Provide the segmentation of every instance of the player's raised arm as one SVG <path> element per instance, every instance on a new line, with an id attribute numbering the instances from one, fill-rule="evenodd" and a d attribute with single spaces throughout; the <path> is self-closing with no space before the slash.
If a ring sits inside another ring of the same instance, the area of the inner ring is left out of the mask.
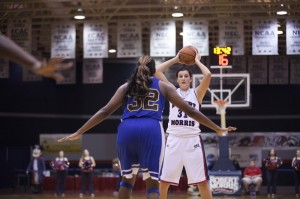
<path id="1" fill-rule="evenodd" d="M 195 109 L 186 103 L 177 93 L 177 92 L 165 83 L 161 81 L 160 80 L 159 85 L 161 90 L 166 98 L 167 99 L 173 104 L 184 112 L 189 116 L 196 120 L 200 123 L 215 131 L 220 137 L 229 131 L 237 130 L 236 129 L 235 127 L 222 128 L 213 122 L 208 118 L 200 112 Z"/>
<path id="2" fill-rule="evenodd" d="M 156 71 L 155 75 L 156 77 L 170 85 L 172 87 L 174 87 L 174 85 L 170 82 L 169 81 L 166 77 L 164 73 L 165 72 L 173 65 L 180 62 L 179 61 L 178 55 L 177 53 L 176 57 L 173 58 L 164 62 L 158 66 L 156 67 Z"/>
<path id="3" fill-rule="evenodd" d="M 211 73 L 209 69 L 200 61 L 201 57 L 199 54 L 197 54 L 195 60 L 196 65 L 198 66 L 201 71 L 203 75 L 203 78 L 200 84 L 196 88 L 195 90 L 197 95 L 198 102 L 201 104 L 206 92 L 209 87 L 211 79 Z"/>
<path id="4" fill-rule="evenodd" d="M 115 94 L 114 95 L 108 103 L 91 117 L 81 128 L 74 133 L 58 140 L 59 142 L 68 141 L 68 140 L 72 141 L 77 139 L 84 133 L 95 126 L 100 123 L 108 117 L 114 112 L 122 105 L 123 101 L 126 91 L 127 87 L 127 83 L 119 87 Z"/>

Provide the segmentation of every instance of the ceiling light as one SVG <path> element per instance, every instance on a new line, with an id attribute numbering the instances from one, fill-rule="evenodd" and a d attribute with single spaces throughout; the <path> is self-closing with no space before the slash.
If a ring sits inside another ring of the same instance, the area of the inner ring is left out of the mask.
<path id="1" fill-rule="evenodd" d="M 283 10 L 279 10 L 281 11 L 277 11 L 277 15 L 286 15 L 287 13 L 287 11 Z"/>
<path id="2" fill-rule="evenodd" d="M 285 9 L 283 4 L 282 3 L 279 9 L 276 13 L 278 14 L 276 15 L 286 15 L 287 13 L 286 9 Z"/>
<path id="3" fill-rule="evenodd" d="M 83 15 L 76 15 L 75 14 L 74 19 L 81 20 L 85 19 L 85 16 Z"/>
<path id="4" fill-rule="evenodd" d="M 83 10 L 80 8 L 78 8 L 75 14 L 74 19 L 81 20 L 85 19 L 85 16 L 83 14 Z"/>
<path id="5" fill-rule="evenodd" d="M 109 51 L 107 52 L 112 53 L 116 53 L 116 49 L 109 49 Z"/>
<path id="6" fill-rule="evenodd" d="M 183 17 L 183 13 L 179 12 L 174 12 L 173 14 L 172 12 L 172 17 L 176 17 L 175 18 L 179 17 Z"/>

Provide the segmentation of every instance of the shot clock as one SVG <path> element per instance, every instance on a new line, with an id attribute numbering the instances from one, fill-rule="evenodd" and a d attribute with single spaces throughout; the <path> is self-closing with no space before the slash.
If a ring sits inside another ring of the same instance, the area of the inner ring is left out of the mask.
<path id="1" fill-rule="evenodd" d="M 217 46 L 213 48 L 211 59 L 211 67 L 214 68 L 221 68 L 219 67 L 226 68 L 231 68 L 232 62 L 232 47 L 230 46 Z"/>

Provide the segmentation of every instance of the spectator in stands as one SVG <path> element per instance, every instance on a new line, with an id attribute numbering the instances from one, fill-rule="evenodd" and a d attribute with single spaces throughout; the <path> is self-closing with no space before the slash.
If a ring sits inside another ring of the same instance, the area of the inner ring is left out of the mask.
<path id="1" fill-rule="evenodd" d="M 295 188 L 295 192 L 297 199 L 299 196 L 299 188 L 300 172 L 300 151 L 299 148 L 296 152 L 296 156 L 293 158 L 292 162 L 292 166 L 294 169 L 294 178 Z"/>
<path id="2" fill-rule="evenodd" d="M 250 160 L 249 165 L 250 166 L 246 167 L 243 174 L 244 176 L 242 179 L 242 180 L 246 193 L 249 194 L 249 185 L 254 184 L 256 188 L 256 194 L 258 194 L 262 183 L 262 173 L 261 169 L 257 166 L 256 165 L 254 160 Z"/>
<path id="3" fill-rule="evenodd" d="M 268 198 L 273 197 L 271 198 L 275 198 L 277 182 L 277 168 L 281 166 L 282 165 L 282 161 L 276 154 L 276 153 L 275 149 L 271 149 L 268 154 L 268 157 L 263 160 L 265 168 L 266 168 L 267 180 L 267 188 Z M 272 185 L 272 189 L 271 191 L 271 187 Z"/>
<path id="4" fill-rule="evenodd" d="M 55 160 L 50 162 L 50 167 L 56 171 L 56 192 L 55 196 L 57 197 L 61 195 L 61 197 L 65 197 L 65 183 L 67 175 L 67 170 L 70 164 L 67 158 L 65 156 L 64 158 L 64 153 L 63 151 L 59 151 L 59 155 Z"/>
<path id="5" fill-rule="evenodd" d="M 81 192 L 79 196 L 80 196 L 81 199 L 85 193 L 85 188 L 86 182 L 88 182 L 89 192 L 89 193 L 92 198 L 94 197 L 93 182 L 93 169 L 96 165 L 94 158 L 91 156 L 90 155 L 88 150 L 86 149 L 84 150 L 79 162 L 79 166 L 81 169 L 82 175 Z"/>

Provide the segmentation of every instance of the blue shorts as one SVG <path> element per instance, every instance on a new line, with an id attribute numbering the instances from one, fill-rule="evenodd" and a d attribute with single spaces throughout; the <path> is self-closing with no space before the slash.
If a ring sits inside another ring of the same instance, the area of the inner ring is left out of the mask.
<path id="1" fill-rule="evenodd" d="M 163 158 L 165 141 L 165 137 L 161 123 L 158 120 L 150 118 L 130 118 L 122 121 L 118 128 L 117 143 L 118 156 L 120 160 L 121 171 L 121 175 L 127 178 L 132 178 L 132 174 L 137 174 L 139 168 L 143 175 L 144 180 L 150 177 L 155 180 L 159 180 L 159 176 Z"/>

